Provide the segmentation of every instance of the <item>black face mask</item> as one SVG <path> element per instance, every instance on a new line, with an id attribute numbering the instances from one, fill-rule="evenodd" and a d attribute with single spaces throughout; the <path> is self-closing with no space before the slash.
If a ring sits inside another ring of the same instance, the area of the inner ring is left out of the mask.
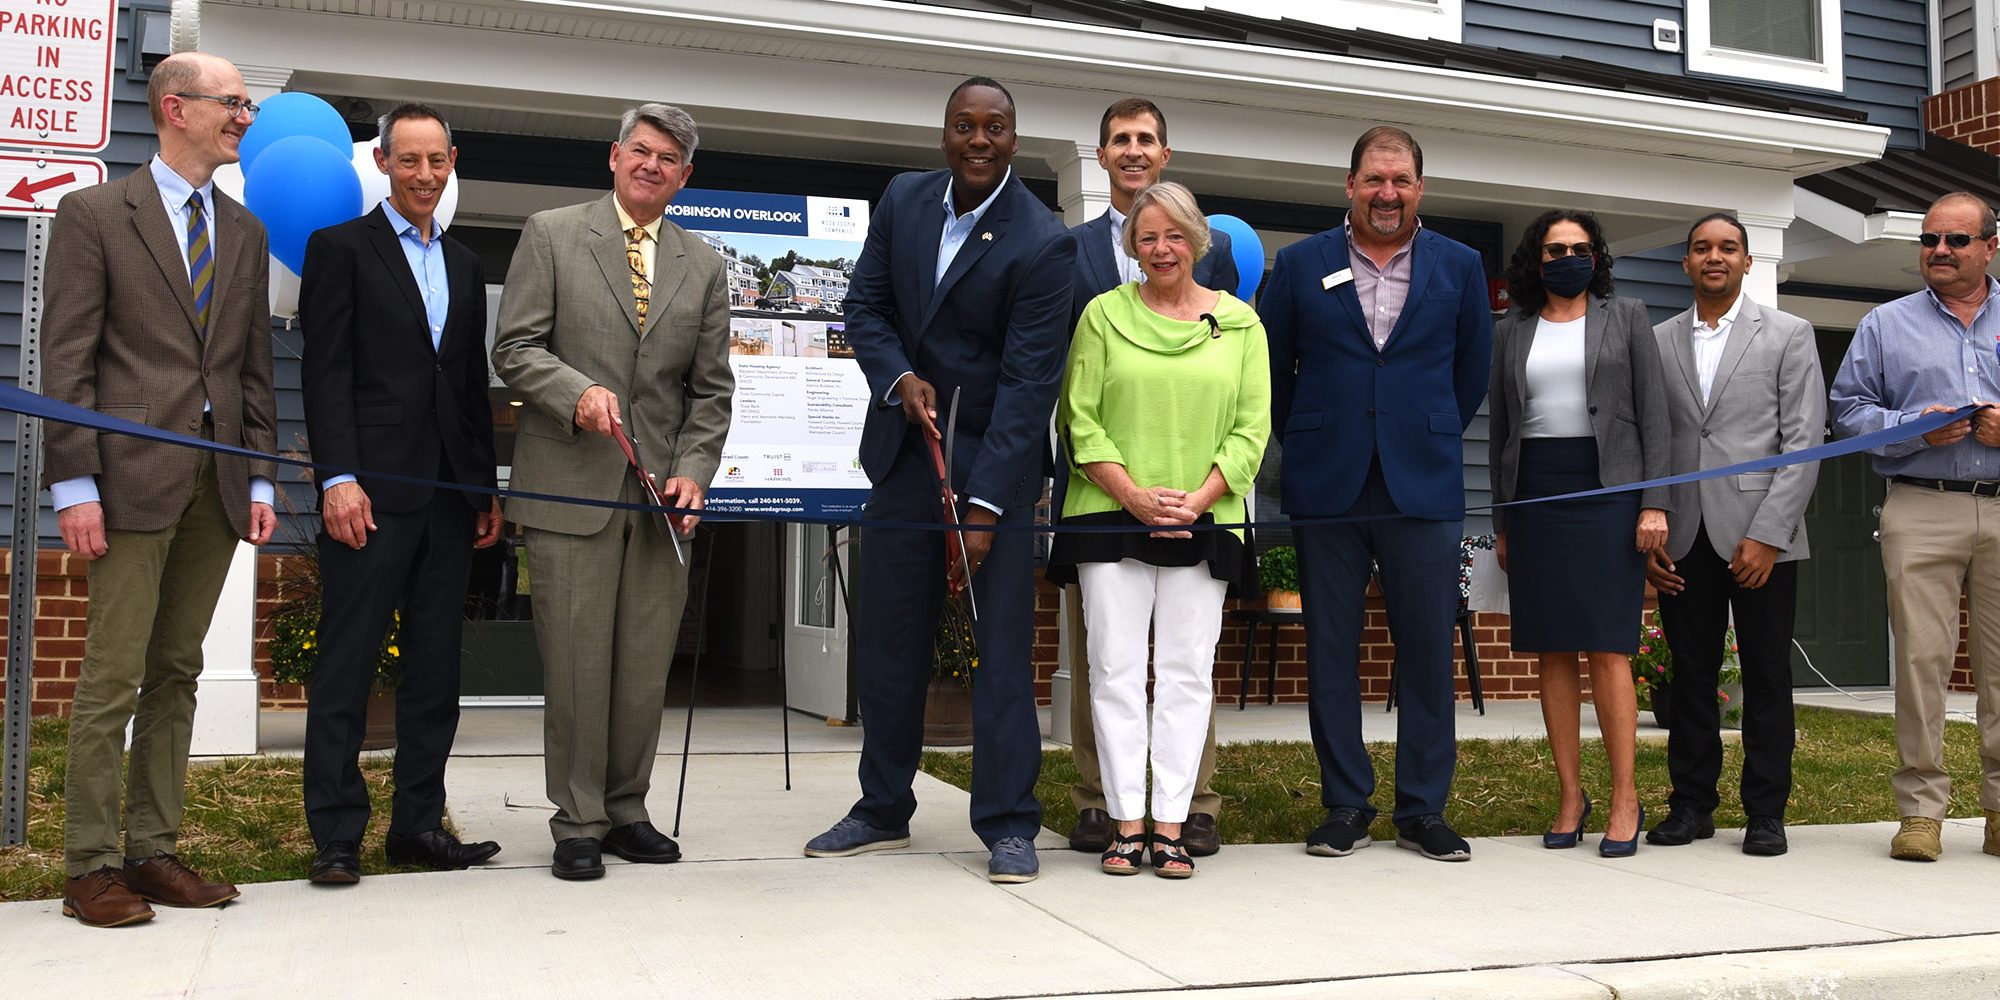
<path id="1" fill-rule="evenodd" d="M 1545 262 L 1541 266 L 1541 278 L 1544 287 L 1549 294 L 1559 297 L 1570 298 L 1582 293 L 1589 285 L 1595 273 L 1594 258 L 1566 256 Z"/>

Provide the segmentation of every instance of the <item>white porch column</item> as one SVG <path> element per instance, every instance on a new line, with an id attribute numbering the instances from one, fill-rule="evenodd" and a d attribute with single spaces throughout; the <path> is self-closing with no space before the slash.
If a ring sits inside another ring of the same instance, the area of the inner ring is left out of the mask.
<path id="1" fill-rule="evenodd" d="M 203 646 L 204 666 L 200 677 L 190 753 L 195 756 L 246 755 L 258 752 L 260 683 L 254 664 L 256 619 L 256 548 L 243 541 L 238 543 Z M 255 66 L 240 66 L 250 100 L 260 102 L 283 90 L 293 73 L 289 69 Z M 243 484 L 222 484 L 223 488 L 236 488 Z"/>
<path id="2" fill-rule="evenodd" d="M 1741 211 L 1738 216 L 1747 232 L 1753 264 L 1745 277 L 1743 289 L 1753 301 L 1770 308 L 1776 307 L 1781 279 L 1780 267 L 1784 259 L 1784 233 L 1793 221 L 1792 217 Z"/>
<path id="3" fill-rule="evenodd" d="M 1100 215 L 1110 206 L 1110 187 L 1108 177 L 1096 161 L 1096 145 L 1076 142 L 1063 147 L 1048 160 L 1057 174 L 1059 203 L 1065 224 L 1075 227 Z M 1087 665 L 1071 663 L 1069 637 L 1081 624 L 1072 620 L 1066 607 L 1058 607 L 1058 667 L 1051 680 L 1050 740 L 1063 743 L 1071 743 L 1071 679 L 1074 671 L 1087 669 Z"/>

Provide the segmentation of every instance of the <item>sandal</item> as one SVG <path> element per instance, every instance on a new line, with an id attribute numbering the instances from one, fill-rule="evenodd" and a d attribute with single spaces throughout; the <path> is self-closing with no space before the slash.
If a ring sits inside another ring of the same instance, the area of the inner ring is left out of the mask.
<path id="1" fill-rule="evenodd" d="M 1192 856 L 1186 851 L 1181 838 L 1170 838 L 1154 833 L 1151 837 L 1150 863 L 1157 877 L 1176 879 L 1190 878 L 1194 873 L 1194 862 Z M 1168 867 L 1177 864 L 1186 867 Z"/>
<path id="2" fill-rule="evenodd" d="M 1135 875 L 1144 859 L 1146 834 L 1142 832 L 1123 836 L 1114 836 L 1112 846 L 1101 854 L 1101 869 L 1106 873 L 1116 875 Z"/>

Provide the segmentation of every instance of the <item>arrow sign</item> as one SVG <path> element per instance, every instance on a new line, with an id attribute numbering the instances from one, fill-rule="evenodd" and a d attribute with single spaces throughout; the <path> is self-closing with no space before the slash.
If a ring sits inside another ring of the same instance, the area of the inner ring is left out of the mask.
<path id="1" fill-rule="evenodd" d="M 53 215 L 60 199 L 68 193 L 102 183 L 107 175 L 103 161 L 92 158 L 67 156 L 62 157 L 0 152 L 0 216 Z"/>

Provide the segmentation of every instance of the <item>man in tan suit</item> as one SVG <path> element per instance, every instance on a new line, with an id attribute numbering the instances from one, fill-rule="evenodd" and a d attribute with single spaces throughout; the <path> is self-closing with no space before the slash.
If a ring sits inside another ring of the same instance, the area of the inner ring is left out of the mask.
<path id="1" fill-rule="evenodd" d="M 511 483 L 520 490 L 642 502 L 643 493 L 613 435 L 621 427 L 671 506 L 698 509 L 719 462 L 735 383 L 728 364 L 729 294 L 721 258 L 662 215 L 688 179 L 699 136 L 689 115 L 667 104 L 646 104 L 626 111 L 609 157 L 615 192 L 589 203 L 538 213 L 529 220 L 518 245 L 500 308 L 493 360 L 497 375 L 524 396 Z M 686 593 L 687 573 L 658 514 L 514 499 L 505 513 L 526 528 L 537 635 L 544 666 L 546 782 L 555 807 L 553 875 L 568 880 L 602 876 L 602 850 L 641 864 L 678 861 L 679 845 L 650 825 L 645 801 L 658 741 L 667 675 Z"/>
<path id="2" fill-rule="evenodd" d="M 89 633 L 69 733 L 65 801 L 65 914 L 97 927 L 137 923 L 153 916 L 147 901 L 173 906 L 213 906 L 237 897 L 236 887 L 204 880 L 175 857 L 202 644 L 239 538 L 261 545 L 274 531 L 272 464 L 52 423 L 44 460 L 62 538 L 72 556 L 89 561 Z M 237 145 L 256 112 L 237 69 L 219 57 L 186 52 L 171 56 L 154 69 L 147 94 L 161 152 L 127 177 L 65 197 L 53 225 L 47 317 L 47 395 L 112 416 L 268 453 L 275 448 L 266 233 L 259 222 L 210 182 L 215 168 L 238 160 Z M 127 724 L 132 725 L 131 756 L 121 793 L 121 757 Z"/>

